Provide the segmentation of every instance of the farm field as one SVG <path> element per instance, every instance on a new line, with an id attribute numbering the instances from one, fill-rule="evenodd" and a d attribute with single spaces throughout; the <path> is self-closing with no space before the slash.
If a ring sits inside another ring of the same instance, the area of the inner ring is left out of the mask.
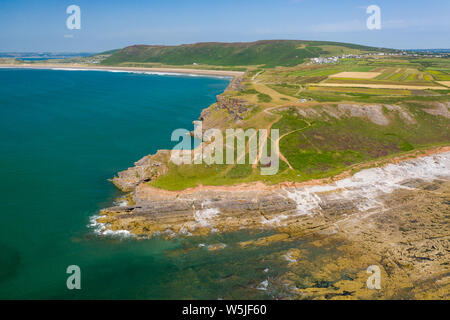
<path id="1" fill-rule="evenodd" d="M 341 87 L 353 87 L 376 88 L 396 89 L 437 90 L 445 89 L 437 79 L 438 74 L 442 77 L 442 73 L 436 73 L 436 69 L 429 72 L 422 68 L 404 67 L 393 67 L 379 67 L 375 68 L 369 72 L 342 72 L 331 75 L 326 79 L 317 84 L 318 86 Z"/>
<path id="2" fill-rule="evenodd" d="M 278 92 L 300 100 L 305 99 L 320 102 L 334 101 L 385 102 L 395 102 L 404 100 L 412 96 L 420 100 L 435 100 L 444 99 L 449 93 L 446 83 L 449 76 L 450 68 L 449 59 L 404 57 L 358 58 L 341 59 L 338 63 L 321 65 L 305 64 L 290 68 L 282 67 L 263 71 L 257 78 L 256 82 L 265 84 Z"/>
<path id="3" fill-rule="evenodd" d="M 328 82 L 316 84 L 317 86 L 334 87 L 352 87 L 371 88 L 375 88 L 384 89 L 382 88 L 391 89 L 403 89 L 422 90 L 426 90 L 428 89 L 433 90 L 446 89 L 441 86 L 429 85 L 431 86 L 416 85 L 398 84 L 389 84 L 367 83 L 357 83 L 354 81 L 349 81 L 344 83 L 330 83 Z"/>
<path id="4" fill-rule="evenodd" d="M 334 74 L 329 77 L 332 78 L 343 78 L 362 79 L 371 79 L 381 75 L 381 72 L 339 72 L 341 73 Z"/>

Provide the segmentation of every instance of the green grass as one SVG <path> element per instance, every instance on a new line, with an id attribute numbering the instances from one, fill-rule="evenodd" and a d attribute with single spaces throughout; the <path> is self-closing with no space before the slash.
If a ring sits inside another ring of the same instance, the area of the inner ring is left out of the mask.
<path id="1" fill-rule="evenodd" d="M 226 174 L 226 177 L 232 179 L 241 179 L 249 177 L 252 173 L 252 166 L 248 164 L 244 164 L 246 165 L 236 165 L 231 168 Z"/>
<path id="2" fill-rule="evenodd" d="M 200 185 L 228 185 L 258 181 L 262 181 L 269 184 L 287 181 L 302 181 L 333 176 L 347 169 L 353 165 L 390 157 L 412 151 L 440 145 L 447 145 L 450 141 L 450 119 L 431 115 L 423 111 L 423 106 L 415 101 L 404 105 L 417 120 L 417 124 L 408 124 L 403 121 L 396 112 L 392 112 L 385 109 L 384 113 L 392 122 L 386 126 L 380 126 L 362 118 L 346 117 L 339 119 L 322 117 L 313 119 L 301 117 L 294 107 L 285 111 L 277 112 L 283 117 L 272 127 L 280 129 L 280 135 L 298 130 L 285 136 L 280 142 L 281 151 L 295 170 L 290 170 L 285 162 L 280 161 L 278 174 L 271 176 L 260 176 L 260 166 L 253 168 L 250 164 L 240 165 L 189 165 L 177 166 L 169 163 L 169 172 L 149 184 L 156 187 L 172 190 L 179 190 Z M 316 107 L 317 112 L 321 113 L 321 107 Z"/>
<path id="3" fill-rule="evenodd" d="M 337 170 L 343 170 L 350 165 L 424 147 L 428 145 L 449 143 L 450 139 L 450 121 L 442 117 L 437 117 L 425 113 L 420 105 L 412 104 L 409 111 L 414 114 L 419 123 L 415 125 L 407 124 L 398 118 L 396 113 L 387 112 L 387 116 L 391 119 L 391 124 L 384 126 L 380 126 L 366 120 L 358 118 L 333 119 L 328 121 L 316 120 L 313 126 L 297 133 L 286 136 L 280 143 L 280 148 L 293 167 L 302 174 L 312 178 L 324 177 Z M 306 120 L 302 117 L 294 115 L 292 111 L 288 111 L 283 119 L 275 125 L 290 127 L 290 129 L 303 126 Z"/>
<path id="4" fill-rule="evenodd" d="M 269 84 L 268 87 L 273 89 L 278 92 L 284 95 L 295 97 L 297 97 L 296 93 L 298 92 L 299 88 L 299 86 L 298 85 L 288 84 L 279 84 L 275 85 L 273 84 Z"/>
<path id="5" fill-rule="evenodd" d="M 280 136 L 291 131 L 300 129 L 301 128 L 306 128 L 309 126 L 308 123 L 314 123 L 314 120 L 309 120 L 307 123 L 306 119 L 299 118 L 297 114 L 296 116 L 295 108 L 291 108 L 287 111 L 281 112 L 279 112 L 283 117 L 276 123 L 272 126 L 272 128 L 277 129 L 279 129 Z"/>
<path id="6" fill-rule="evenodd" d="M 271 96 L 263 93 L 258 93 L 258 102 L 271 102 L 272 100 Z"/>

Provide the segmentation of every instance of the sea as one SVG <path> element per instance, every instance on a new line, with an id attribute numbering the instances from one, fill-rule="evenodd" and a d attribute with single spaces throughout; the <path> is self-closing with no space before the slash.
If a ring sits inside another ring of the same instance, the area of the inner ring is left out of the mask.
<path id="1" fill-rule="evenodd" d="M 266 256 L 271 253 L 263 249 L 243 250 L 232 244 L 255 237 L 245 232 L 222 235 L 214 234 L 205 238 L 137 239 L 121 235 L 103 236 L 96 233 L 91 220 L 102 208 L 110 206 L 122 195 L 108 180 L 118 172 L 132 166 L 135 161 L 160 149 L 170 148 L 177 143 L 170 140 L 172 131 L 178 128 L 193 129 L 192 121 L 198 119 L 200 111 L 216 101 L 216 95 L 221 94 L 230 82 L 229 78 L 182 75 L 170 75 L 81 70 L 21 69 L 0 69 L 0 192 L 1 198 L 0 221 L 0 299 L 172 299 L 271 298 L 271 292 L 257 286 L 284 265 L 274 258 L 270 267 Z M 71 265 L 80 269 L 80 289 L 69 288 Z M 208 251 L 208 244 L 226 243 L 228 247 L 216 252 Z"/>

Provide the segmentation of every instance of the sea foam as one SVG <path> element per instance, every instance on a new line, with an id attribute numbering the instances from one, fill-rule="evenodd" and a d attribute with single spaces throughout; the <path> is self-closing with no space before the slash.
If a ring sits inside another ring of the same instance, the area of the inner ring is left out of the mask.
<path id="1" fill-rule="evenodd" d="M 129 70 L 114 69 L 90 68 L 81 68 L 59 67 L 47 68 L 51 70 L 68 71 L 98 71 L 118 73 L 122 73 L 145 74 L 149 75 L 170 76 L 178 76 L 199 77 L 203 77 L 223 79 L 231 79 L 234 77 L 228 76 L 211 75 L 205 74 L 186 73 L 178 72 L 171 72 L 151 71 Z M 38 69 L 40 68 L 35 68 Z"/>
<path id="2" fill-rule="evenodd" d="M 108 236 L 125 238 L 134 237 L 134 236 L 130 231 L 126 230 L 112 230 L 108 229 L 106 224 L 98 222 L 98 219 L 101 217 L 97 215 L 90 217 L 90 222 L 88 226 L 89 228 L 93 229 L 93 231 L 96 235 L 103 236 Z"/>

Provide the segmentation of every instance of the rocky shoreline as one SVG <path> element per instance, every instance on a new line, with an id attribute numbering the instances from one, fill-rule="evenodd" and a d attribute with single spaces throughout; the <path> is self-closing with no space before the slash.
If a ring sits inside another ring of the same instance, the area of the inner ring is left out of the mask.
<path id="1" fill-rule="evenodd" d="M 275 234 L 240 243 L 243 250 L 249 246 L 270 246 L 280 242 L 291 242 L 294 246 L 297 240 L 307 239 L 324 254 L 316 257 L 297 247 L 279 253 L 278 259 L 286 260 L 288 271 L 269 281 L 268 286 L 289 291 L 288 297 L 299 299 L 381 299 L 385 298 L 432 299 L 449 299 L 450 288 L 450 147 L 444 147 L 414 158 L 396 159 L 383 166 L 362 170 L 355 174 L 338 180 L 299 184 L 284 184 L 269 186 L 259 183 L 239 186 L 221 187 L 199 187 L 177 192 L 155 189 L 144 182 L 139 184 L 122 200 L 121 205 L 102 210 L 100 217 L 95 222 L 102 234 L 130 235 L 140 238 L 159 236 L 170 238 L 176 236 L 206 235 L 217 232 L 231 232 L 241 230 L 265 231 L 272 230 Z M 382 280 L 382 290 L 368 290 L 366 286 L 367 274 L 366 270 L 369 265 L 381 266 Z M 224 250 L 226 243 L 208 245 L 208 250 Z"/>

